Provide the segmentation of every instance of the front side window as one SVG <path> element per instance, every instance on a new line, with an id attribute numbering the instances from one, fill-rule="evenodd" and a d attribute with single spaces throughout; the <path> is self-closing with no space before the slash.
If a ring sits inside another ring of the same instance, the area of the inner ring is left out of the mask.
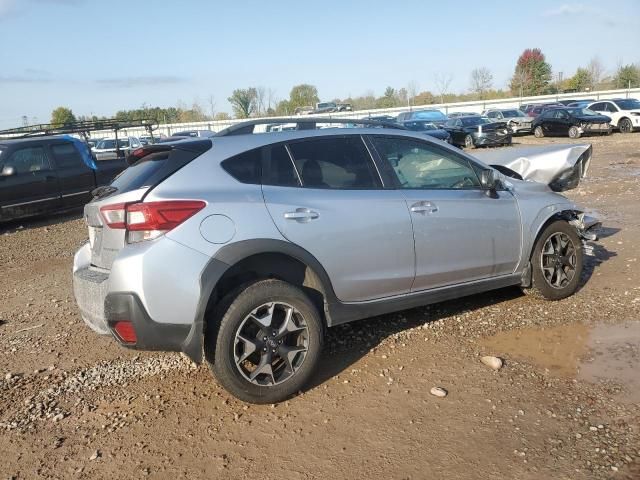
<path id="1" fill-rule="evenodd" d="M 392 137 L 373 137 L 372 141 L 379 155 L 392 166 L 397 176 L 400 187 L 410 189 L 475 189 L 480 188 L 480 183 L 475 172 L 467 160 L 438 147 L 411 139 Z"/>
<path id="2" fill-rule="evenodd" d="M 289 148 L 294 160 L 296 168 L 300 175 L 304 187 L 313 188 L 348 189 L 373 189 L 381 187 L 381 182 L 369 153 L 361 138 L 358 135 L 338 138 L 320 138 L 307 140 L 290 144 Z"/>
<path id="3" fill-rule="evenodd" d="M 35 147 L 25 148 L 15 151 L 6 161 L 5 166 L 10 166 L 14 168 L 17 174 L 27 174 L 41 171 L 50 170 L 50 165 L 45 151 L 43 147 Z"/>

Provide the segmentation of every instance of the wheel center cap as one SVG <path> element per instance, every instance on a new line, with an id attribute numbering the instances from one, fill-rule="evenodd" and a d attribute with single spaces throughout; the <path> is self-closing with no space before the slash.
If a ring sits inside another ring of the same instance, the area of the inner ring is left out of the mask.
<path id="1" fill-rule="evenodd" d="M 269 348 L 276 348 L 278 345 L 275 339 L 269 338 L 268 338 L 266 342 L 266 343 Z"/>

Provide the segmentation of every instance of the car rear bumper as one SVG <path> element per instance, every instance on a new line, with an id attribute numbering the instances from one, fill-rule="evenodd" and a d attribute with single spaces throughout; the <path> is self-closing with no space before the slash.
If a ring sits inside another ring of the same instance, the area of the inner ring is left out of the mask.
<path id="1" fill-rule="evenodd" d="M 73 292 L 83 320 L 91 329 L 100 334 L 111 335 L 121 344 L 129 348 L 144 350 L 182 351 L 195 361 L 200 361 L 202 354 L 202 336 L 205 310 L 213 286 L 228 266 L 165 237 L 121 250 L 109 271 L 92 266 L 89 242 L 82 246 L 75 255 L 73 269 Z M 135 333 L 135 341 L 127 341 L 118 334 L 115 327 L 118 322 L 128 322 Z M 208 279 L 205 285 L 203 276 L 206 272 Z"/>

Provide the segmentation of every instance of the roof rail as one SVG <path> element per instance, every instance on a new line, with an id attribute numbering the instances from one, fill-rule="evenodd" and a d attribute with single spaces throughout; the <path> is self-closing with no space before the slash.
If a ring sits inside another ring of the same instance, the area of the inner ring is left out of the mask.
<path id="1" fill-rule="evenodd" d="M 8 136 L 10 138 L 20 138 L 40 136 L 58 135 L 74 133 L 80 133 L 86 138 L 89 132 L 105 130 L 112 130 L 116 132 L 121 129 L 139 127 L 144 127 L 150 133 L 157 128 L 157 121 L 150 119 L 144 119 L 127 121 L 123 121 L 115 119 L 104 119 L 106 120 L 84 121 L 71 122 L 64 124 L 41 124 L 26 126 L 0 131 L 0 137 Z"/>
<path id="2" fill-rule="evenodd" d="M 350 124 L 377 127 L 407 130 L 404 126 L 394 122 L 363 119 L 337 118 L 309 117 L 275 117 L 271 118 L 250 120 L 233 125 L 217 133 L 215 137 L 248 134 L 253 134 L 255 126 L 266 124 L 281 124 L 292 123 L 296 124 L 298 130 L 315 130 L 318 124 L 334 123 L 337 124 Z"/>

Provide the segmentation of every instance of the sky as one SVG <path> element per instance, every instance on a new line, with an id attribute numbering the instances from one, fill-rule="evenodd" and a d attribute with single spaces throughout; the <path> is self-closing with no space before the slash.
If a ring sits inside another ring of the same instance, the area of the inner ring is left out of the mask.
<path id="1" fill-rule="evenodd" d="M 451 92 L 468 91 L 471 69 L 485 66 L 493 73 L 495 88 L 506 88 L 518 56 L 526 48 L 541 48 L 555 72 L 563 72 L 565 79 L 597 55 L 611 74 L 619 63 L 640 63 L 637 30 L 640 20 L 640 0 L 570 2 L 541 0 L 535 2 L 492 0 L 459 2 L 407 0 L 242 1 L 222 2 L 211 0 L 0 0 L 0 129 L 20 126 L 24 114 L 30 123 L 47 123 L 53 108 L 69 106 L 76 115 L 112 116 L 117 110 L 137 108 L 144 104 L 163 107 L 200 102 L 208 113 L 212 96 L 216 112 L 231 110 L 227 99 L 235 88 L 262 86 L 273 91 L 276 99 L 286 99 L 292 86 L 309 82 L 317 87 L 322 101 L 370 93 L 381 96 L 386 86 L 401 88 L 413 83 L 420 90 L 435 90 L 436 75 L 452 76 Z"/>

